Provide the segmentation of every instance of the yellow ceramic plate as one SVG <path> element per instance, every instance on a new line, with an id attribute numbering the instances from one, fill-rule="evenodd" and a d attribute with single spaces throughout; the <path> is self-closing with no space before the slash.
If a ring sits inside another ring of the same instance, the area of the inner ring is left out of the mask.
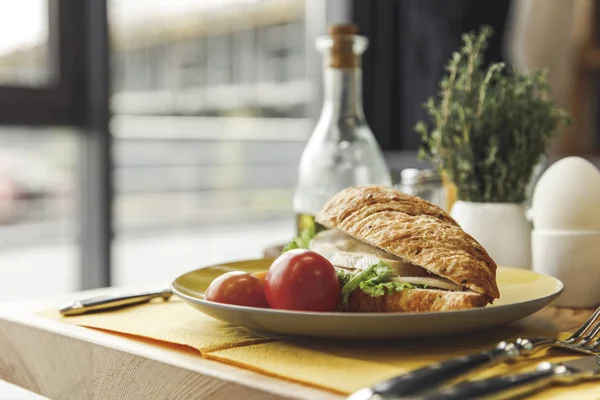
<path id="1" fill-rule="evenodd" d="M 559 296 L 563 289 L 563 284 L 555 278 L 530 271 L 506 267 L 498 267 L 497 280 L 501 297 L 494 304 L 484 308 L 445 312 L 409 313 L 342 313 L 304 312 L 256 308 L 230 305 L 205 301 L 202 295 L 212 280 L 223 273 L 236 270 L 254 272 L 267 270 L 274 259 L 259 259 L 228 263 L 199 269 L 185 274 L 177 278 L 172 284 L 173 293 L 201 312 L 219 320 L 268 335 L 288 335 L 309 337 L 349 339 L 385 339 L 448 335 L 462 333 L 503 325 L 520 319 L 532 314 L 541 309 Z"/>

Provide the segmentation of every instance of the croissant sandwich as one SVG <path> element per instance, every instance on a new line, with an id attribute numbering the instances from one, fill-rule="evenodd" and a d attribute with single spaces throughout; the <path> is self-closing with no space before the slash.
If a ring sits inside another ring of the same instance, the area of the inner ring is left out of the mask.
<path id="1" fill-rule="evenodd" d="M 408 195 L 392 188 L 372 186 L 346 188 L 330 199 L 315 218 L 316 222 L 326 227 L 308 241 L 308 248 L 328 259 L 338 271 L 342 287 L 340 299 L 340 310 L 355 312 L 416 312 L 458 310 L 485 306 L 500 297 L 496 281 L 496 265 L 482 246 L 468 234 L 442 209 L 420 198 Z"/>

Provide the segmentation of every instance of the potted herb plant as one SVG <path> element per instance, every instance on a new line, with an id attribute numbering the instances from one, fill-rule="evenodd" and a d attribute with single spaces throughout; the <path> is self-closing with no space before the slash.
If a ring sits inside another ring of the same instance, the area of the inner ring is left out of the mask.
<path id="1" fill-rule="evenodd" d="M 422 137 L 421 157 L 430 159 L 455 187 L 457 200 L 452 207 L 451 214 L 461 226 L 485 247 L 497 264 L 529 268 L 531 263 L 530 226 L 525 215 L 525 203 L 529 184 L 534 170 L 544 157 L 553 135 L 569 118 L 565 111 L 557 108 L 551 99 L 545 71 L 525 73 L 500 63 L 494 63 L 484 68 L 482 57 L 493 29 L 486 26 L 479 31 L 463 35 L 463 47 L 452 55 L 440 84 L 440 92 L 426 101 L 425 108 L 431 121 L 428 125 L 422 121 L 417 124 L 416 131 Z"/>

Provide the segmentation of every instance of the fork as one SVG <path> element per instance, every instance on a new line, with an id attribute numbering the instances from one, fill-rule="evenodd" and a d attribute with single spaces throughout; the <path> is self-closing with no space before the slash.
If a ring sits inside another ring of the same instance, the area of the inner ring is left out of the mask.
<path id="1" fill-rule="evenodd" d="M 363 389 L 348 397 L 349 400 L 362 399 L 368 399 L 377 395 L 382 399 L 419 394 L 452 380 L 460 381 L 459 376 L 487 367 L 508 361 L 514 361 L 532 356 L 542 351 L 552 348 L 559 348 L 589 355 L 600 355 L 600 322 L 596 322 L 600 317 L 600 307 L 598 307 L 588 320 L 583 324 L 570 336 L 564 340 L 559 340 L 546 337 L 519 338 L 512 342 L 502 341 L 495 348 L 470 355 L 458 357 L 420 368 L 377 384 L 370 388 Z"/>

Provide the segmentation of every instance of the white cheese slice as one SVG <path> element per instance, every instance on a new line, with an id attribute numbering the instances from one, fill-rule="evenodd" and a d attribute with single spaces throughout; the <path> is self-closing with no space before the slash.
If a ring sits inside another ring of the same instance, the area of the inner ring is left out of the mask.
<path id="1" fill-rule="evenodd" d="M 430 288 L 458 291 L 464 290 L 462 287 L 446 279 L 430 273 L 423 268 L 407 262 L 382 250 L 354 238 L 338 230 L 330 229 L 318 233 L 309 244 L 309 249 L 320 254 L 329 260 L 334 266 L 347 270 L 363 270 L 377 263 L 381 260 L 390 266 L 395 272 L 394 276 L 390 277 L 391 281 L 404 282 L 417 285 L 426 285 Z"/>
<path id="2" fill-rule="evenodd" d="M 320 254 L 329 260 L 334 266 L 338 266 L 347 269 L 354 269 L 363 270 L 377 263 L 381 260 L 390 266 L 395 272 L 397 276 L 429 276 L 428 271 L 423 268 L 404 261 L 382 250 L 368 244 L 360 241 L 338 230 L 330 229 L 318 233 L 311 241 L 309 245 L 309 249 Z"/>
<path id="3" fill-rule="evenodd" d="M 411 284 L 420 285 L 426 285 L 431 288 L 436 288 L 449 290 L 454 291 L 461 291 L 462 287 L 451 282 L 445 279 L 437 277 L 412 277 L 405 276 L 401 277 L 390 277 L 390 280 L 398 282 L 406 282 Z"/>

